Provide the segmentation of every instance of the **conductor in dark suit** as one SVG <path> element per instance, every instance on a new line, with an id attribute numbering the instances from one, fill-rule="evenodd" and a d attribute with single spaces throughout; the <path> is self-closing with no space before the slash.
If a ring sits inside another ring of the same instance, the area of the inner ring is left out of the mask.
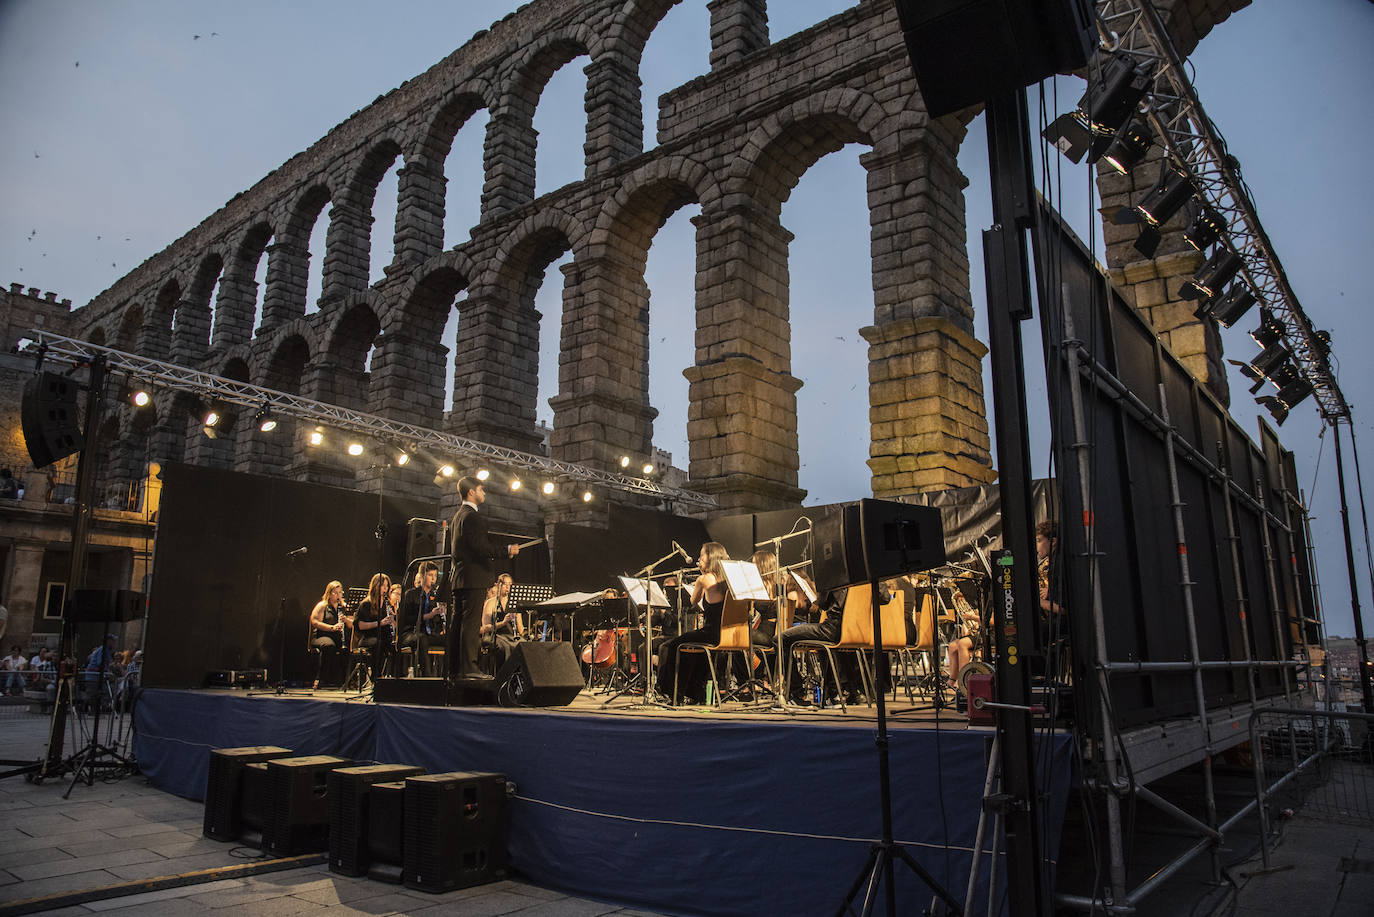
<path id="1" fill-rule="evenodd" d="M 452 549 L 451 580 L 457 625 L 450 629 L 447 656 L 450 662 L 450 674 L 460 677 L 484 677 L 479 664 L 480 632 L 484 601 L 488 590 L 496 581 L 496 562 L 502 558 L 513 557 L 518 553 L 518 545 L 499 546 L 490 539 L 486 520 L 478 511 L 486 498 L 484 484 L 466 475 L 457 482 L 463 503 L 455 515 L 452 527 Z"/>

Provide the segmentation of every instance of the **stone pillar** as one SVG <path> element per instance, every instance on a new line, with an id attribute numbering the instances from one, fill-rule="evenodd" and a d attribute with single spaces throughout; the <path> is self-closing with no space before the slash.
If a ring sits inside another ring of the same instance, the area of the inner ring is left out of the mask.
<path id="1" fill-rule="evenodd" d="M 617 459 L 624 453 L 640 459 L 651 454 L 652 422 L 657 413 L 649 405 L 647 387 L 647 312 L 649 292 L 640 267 L 610 255 L 584 258 L 562 268 L 565 278 L 559 369 L 559 394 L 550 401 L 555 412 L 550 453 L 559 460 L 588 464 L 602 469 L 619 470 Z"/>
<path id="2" fill-rule="evenodd" d="M 932 127 L 897 151 L 860 156 L 867 173 L 875 299 L 874 324 L 861 332 L 869 344 L 870 466 L 874 496 L 884 498 L 993 481 L 980 363 L 987 349 L 974 338 L 965 235 L 963 188 L 968 184 L 955 163 L 959 139 L 945 125 Z"/>
<path id="3" fill-rule="evenodd" d="M 1215 321 L 1201 321 L 1194 316 L 1198 303 L 1180 298 L 1179 290 L 1204 262 L 1206 257 L 1183 239 L 1188 220 L 1185 210 L 1164 225 L 1161 242 L 1153 257 L 1146 257 L 1133 247 L 1141 228 L 1138 224 L 1116 225 L 1111 219 L 1120 208 L 1132 206 L 1152 186 L 1160 173 L 1162 154 L 1157 145 L 1147 160 L 1124 176 L 1104 166 L 1098 169 L 1097 182 L 1102 201 L 1101 211 L 1109 279 L 1186 367 L 1200 381 L 1224 404 L 1230 404 L 1229 388 L 1225 374 L 1221 339 Z"/>
<path id="4" fill-rule="evenodd" d="M 710 29 L 711 49 L 709 59 L 710 67 L 713 72 L 722 69 L 740 61 L 747 54 L 765 47 L 769 44 L 767 12 L 767 0 L 708 0 L 707 6 L 710 16 Z"/>
<path id="5" fill-rule="evenodd" d="M 537 452 L 541 439 L 535 430 L 535 402 L 538 386 L 538 334 L 540 315 L 535 309 L 512 304 L 489 290 L 471 294 L 460 307 L 456 346 L 454 401 L 449 426 L 452 433 L 528 452 Z"/>
<path id="6" fill-rule="evenodd" d="M 749 201 L 696 219 L 699 260 L 697 310 L 696 363 L 684 373 L 689 382 L 689 474 L 696 488 L 715 495 L 724 510 L 762 510 L 798 505 L 806 493 L 798 488 L 797 391 L 802 383 L 790 373 L 787 250 L 793 235 L 780 225 L 776 217 Z"/>
<path id="7" fill-rule="evenodd" d="M 252 335 L 252 320 L 258 292 L 258 285 L 252 275 L 233 277 L 227 273 L 220 278 L 211 338 L 211 350 L 222 351 L 250 342 Z"/>
<path id="8" fill-rule="evenodd" d="M 395 241 L 395 264 L 409 266 L 419 265 L 443 250 L 447 179 L 439 169 L 417 162 L 406 165 L 398 171 L 398 211 Z"/>
<path id="9" fill-rule="evenodd" d="M 322 268 L 321 305 L 341 300 L 350 293 L 366 289 L 368 285 L 370 264 L 370 239 L 373 215 L 357 201 L 335 201 L 330 210 L 330 222 L 326 239 L 326 251 Z"/>
<path id="10" fill-rule="evenodd" d="M 310 256 L 307 240 L 285 239 L 276 242 L 266 248 L 269 259 L 260 332 L 285 324 L 304 315 L 308 284 L 308 260 Z"/>
<path id="11" fill-rule="evenodd" d="M 16 541 L 11 548 L 12 565 L 6 606 L 9 614 L 5 637 L 7 644 L 18 643 L 24 644 L 32 634 L 36 618 L 39 613 L 38 604 L 44 597 L 40 595 L 42 566 L 45 550 L 44 545 Z"/>
<path id="12" fill-rule="evenodd" d="M 184 299 L 177 304 L 174 314 L 170 355 L 171 362 L 186 366 L 200 365 L 203 361 L 210 335 L 211 318 L 208 305 Z"/>
<path id="13" fill-rule="evenodd" d="M 367 398 L 367 411 L 384 417 L 434 428 L 441 426 L 445 407 L 443 403 L 447 350 L 442 344 L 427 338 L 418 338 L 400 330 L 388 330 L 378 339 L 372 362 Z"/>
<path id="14" fill-rule="evenodd" d="M 644 129 L 641 96 L 642 84 L 636 66 L 608 53 L 586 67 L 587 84 L 585 102 L 587 114 L 587 132 L 584 146 L 586 177 L 591 178 L 643 152 Z"/>
<path id="15" fill-rule="evenodd" d="M 512 100 L 505 108 L 489 117 L 487 135 L 484 142 L 484 184 L 481 201 L 481 220 L 486 221 L 513 211 L 534 199 L 536 159 L 535 148 L 537 134 L 532 125 L 534 107 L 518 97 Z"/>

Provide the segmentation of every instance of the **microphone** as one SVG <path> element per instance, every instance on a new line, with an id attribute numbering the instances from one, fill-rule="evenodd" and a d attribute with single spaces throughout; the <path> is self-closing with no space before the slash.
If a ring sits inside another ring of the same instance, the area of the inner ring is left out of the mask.
<path id="1" fill-rule="evenodd" d="M 691 563 L 694 559 L 685 549 L 674 540 L 671 543 L 674 550 L 678 552 L 687 562 Z"/>
<path id="2" fill-rule="evenodd" d="M 293 556 L 304 555 L 308 553 L 308 546 L 303 546 L 287 552 L 287 556 Z"/>

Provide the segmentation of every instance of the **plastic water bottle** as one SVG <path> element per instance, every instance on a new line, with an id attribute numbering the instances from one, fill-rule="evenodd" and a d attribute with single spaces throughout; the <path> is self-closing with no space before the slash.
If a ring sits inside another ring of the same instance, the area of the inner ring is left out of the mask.
<path id="1" fill-rule="evenodd" d="M 823 707 L 823 687 L 818 684 L 813 687 L 813 700 L 816 707 Z"/>
<path id="2" fill-rule="evenodd" d="M 708 706 L 713 706 L 715 702 L 715 682 L 707 680 L 705 687 L 705 704 Z"/>

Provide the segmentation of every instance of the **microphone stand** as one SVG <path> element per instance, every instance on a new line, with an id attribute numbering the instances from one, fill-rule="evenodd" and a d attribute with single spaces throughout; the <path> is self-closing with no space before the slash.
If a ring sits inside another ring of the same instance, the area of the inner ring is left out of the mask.
<path id="1" fill-rule="evenodd" d="M 654 687 L 654 662 L 652 614 L 653 610 L 652 595 L 650 590 L 651 576 L 658 566 L 671 559 L 680 556 L 678 549 L 674 548 L 671 552 L 647 565 L 635 574 L 634 579 L 638 579 L 642 585 L 644 596 L 645 618 L 645 658 L 640 667 L 639 677 L 644 678 L 644 691 L 642 705 L 651 706 L 667 707 Z M 616 694 L 603 703 L 603 707 L 620 695 Z M 633 681 L 620 692 L 628 691 Z"/>
<path id="2" fill-rule="evenodd" d="M 278 679 L 272 691 L 247 691 L 245 696 L 250 697 L 265 694 L 300 696 L 313 696 L 313 690 L 287 692 L 284 663 L 285 648 L 285 608 L 287 597 L 284 591 L 279 598 L 279 604 L 275 626 L 278 634 Z M 286 553 L 290 563 L 289 570 L 294 571 L 296 562 L 301 554 L 305 553 L 303 549 L 297 549 Z M 307 621 L 307 630 L 310 631 L 310 625 Z M 307 636 L 308 643 L 312 635 Z"/>
<path id="3" fill-rule="evenodd" d="M 789 700 L 784 695 L 785 672 L 791 661 L 783 657 L 783 610 L 787 607 L 786 588 L 787 576 L 791 571 L 810 565 L 809 559 L 786 567 L 781 564 L 781 546 L 783 541 L 804 535 L 809 536 L 811 532 L 809 524 L 807 530 L 795 531 L 754 544 L 755 549 L 771 546 L 777 563 L 774 585 L 775 599 L 777 616 L 775 622 L 775 636 L 776 656 L 778 668 L 775 677 L 774 701 L 771 708 L 786 709 Z"/>

